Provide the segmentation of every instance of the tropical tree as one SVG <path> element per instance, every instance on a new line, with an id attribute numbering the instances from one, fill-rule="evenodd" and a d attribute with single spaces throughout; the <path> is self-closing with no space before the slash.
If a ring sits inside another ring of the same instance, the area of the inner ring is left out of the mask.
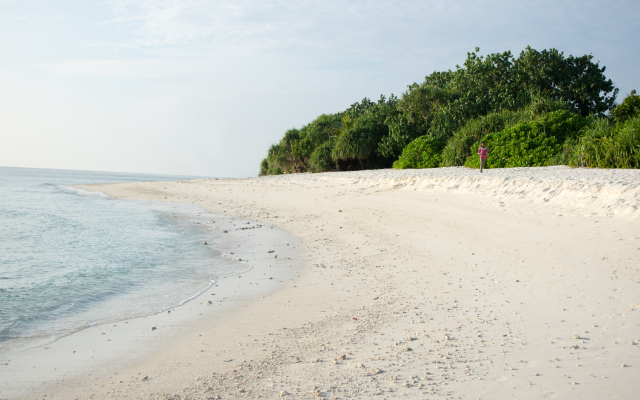
<path id="1" fill-rule="evenodd" d="M 613 120 L 620 122 L 636 117 L 640 108 L 640 100 L 634 91 L 623 103 L 614 108 L 618 91 L 604 74 L 605 69 L 589 55 L 574 57 L 553 49 L 539 51 L 528 47 L 516 57 L 509 51 L 481 56 L 477 47 L 474 52 L 469 52 L 462 66 L 456 65 L 455 70 L 432 72 L 423 82 L 409 85 L 399 99 L 392 95 L 387 100 L 383 95 L 376 102 L 366 98 L 335 114 L 324 114 L 299 129 L 288 130 L 281 141 L 271 147 L 265 160 L 261 163 L 260 174 L 389 167 L 415 139 L 421 139 L 407 150 L 407 155 L 400 164 L 413 166 L 462 165 L 471 154 L 470 146 L 482 137 L 503 132 L 502 136 L 492 136 L 496 141 L 505 140 L 524 146 L 547 146 L 557 156 L 557 146 L 562 146 L 568 156 L 573 145 L 557 137 L 543 139 L 535 136 L 546 134 L 536 125 L 528 124 L 544 115 L 558 111 L 564 111 L 585 117 L 595 115 L 603 118 L 609 111 Z M 507 130 L 520 123 L 524 123 L 517 130 Z M 539 153 L 535 162 L 544 157 Z"/>
<path id="2" fill-rule="evenodd" d="M 632 90 L 629 96 L 626 97 L 620 105 L 618 105 L 611 110 L 611 116 L 621 123 L 631 118 L 640 117 L 640 96 L 636 95 L 636 90 Z"/>

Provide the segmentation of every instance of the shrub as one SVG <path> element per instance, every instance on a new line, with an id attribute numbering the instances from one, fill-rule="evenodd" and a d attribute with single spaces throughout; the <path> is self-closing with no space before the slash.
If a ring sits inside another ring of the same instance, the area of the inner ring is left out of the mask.
<path id="1" fill-rule="evenodd" d="M 517 56 L 508 51 L 481 56 L 478 48 L 468 54 L 465 62 L 454 70 L 435 71 L 421 83 L 412 83 L 399 99 L 392 95 L 387 99 L 382 95 L 377 102 L 366 98 L 335 114 L 322 115 L 307 125 L 287 131 L 279 144 L 281 148 L 275 158 L 269 153 L 267 173 L 272 170 L 286 173 L 307 171 L 311 169 L 310 159 L 315 150 L 326 142 L 331 142 L 333 163 L 342 170 L 388 167 L 414 139 L 426 135 L 443 144 L 449 142 L 438 164 L 446 166 L 461 165 L 473 154 L 470 150 L 473 144 L 489 134 L 502 131 L 520 122 L 529 122 L 542 114 L 562 110 L 570 110 L 582 116 L 596 115 L 603 116 L 610 111 L 618 121 L 636 116 L 640 100 L 634 93 L 612 112 L 618 91 L 604 74 L 605 68 L 594 62 L 591 55 L 565 57 L 563 53 L 555 49 L 537 51 L 528 47 Z M 400 161 L 397 165 L 417 165 L 431 159 L 427 164 L 433 165 L 435 158 L 423 152 L 413 160 Z M 345 125 L 343 117 L 348 117 L 352 126 Z M 315 169 L 325 168 L 322 163 L 316 163 Z M 554 136 L 560 145 L 563 138 Z"/>
<path id="2" fill-rule="evenodd" d="M 268 174 L 269 164 L 267 159 L 266 158 L 261 161 L 260 168 L 259 176 L 263 176 Z"/>
<path id="3" fill-rule="evenodd" d="M 388 124 L 389 134 L 382 137 L 377 150 L 377 153 L 382 156 L 394 159 L 400 155 L 402 151 L 411 141 L 425 133 L 420 126 L 401 115 L 396 115 L 385 121 Z"/>
<path id="4" fill-rule="evenodd" d="M 551 165 L 562 151 L 564 142 L 575 138 L 588 122 L 588 119 L 564 110 L 555 111 L 528 122 L 521 122 L 497 132 L 491 133 L 473 144 L 472 150 L 479 148 L 481 141 L 485 141 L 490 151 L 485 167 L 490 168 L 526 167 Z M 464 165 L 468 167 L 479 168 L 479 157 L 475 154 L 468 157 Z"/>
<path id="5" fill-rule="evenodd" d="M 575 166 L 605 168 L 640 168 L 640 118 L 632 118 L 621 124 L 614 124 L 605 119 L 599 119 L 595 121 L 585 130 L 585 134 L 579 139 L 573 148 L 570 165 Z"/>
<path id="6" fill-rule="evenodd" d="M 506 127 L 511 125 L 525 118 L 524 112 L 508 111 L 492 114 L 470 121 L 454 133 L 453 137 L 448 141 L 442 153 L 442 165 L 446 167 L 451 166 L 459 166 L 463 165 L 468 157 L 473 154 L 471 150 L 473 144 L 492 132 L 500 131 Z"/>
<path id="7" fill-rule="evenodd" d="M 393 168 L 397 169 L 420 168 L 435 168 L 440 166 L 441 159 L 440 152 L 442 148 L 442 143 L 435 139 L 426 135 L 415 139 L 405 147 L 399 159 L 393 163 Z"/>
<path id="8" fill-rule="evenodd" d="M 636 95 L 636 90 L 632 90 L 630 95 L 625 98 L 622 103 L 611 110 L 611 116 L 615 118 L 619 122 L 623 122 L 631 118 L 640 117 L 640 96 Z"/>
<path id="9" fill-rule="evenodd" d="M 448 141 L 442 153 L 442 166 L 459 166 L 464 165 L 466 160 L 470 155 L 475 154 L 472 150 L 474 142 L 480 142 L 482 138 L 493 132 L 498 132 L 519 122 L 527 122 L 549 113 L 556 111 L 567 111 L 571 108 L 568 103 L 551 99 L 538 95 L 534 94 L 530 103 L 526 108 L 516 111 L 511 111 L 507 110 L 486 115 L 468 122 L 461 128 L 455 131 L 452 138 Z"/>
<path id="10" fill-rule="evenodd" d="M 309 172 L 324 172 L 332 170 L 332 165 L 335 165 L 332 161 L 332 150 L 330 142 L 326 142 L 321 145 L 315 149 L 310 158 L 309 167 Z"/>
<path id="11" fill-rule="evenodd" d="M 361 168 L 368 166 L 370 157 L 374 155 L 378 143 L 382 137 L 388 133 L 388 127 L 379 121 L 373 113 L 366 112 L 353 122 L 349 123 L 349 118 L 345 122 L 345 127 L 341 129 L 338 136 L 333 144 L 332 153 L 333 158 L 336 162 L 340 161 L 357 160 Z"/>

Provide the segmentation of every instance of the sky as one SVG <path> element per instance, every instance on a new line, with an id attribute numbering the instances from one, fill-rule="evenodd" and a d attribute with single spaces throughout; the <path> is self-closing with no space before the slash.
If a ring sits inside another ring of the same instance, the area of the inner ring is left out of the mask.
<path id="1" fill-rule="evenodd" d="M 270 145 L 279 140 L 287 129 L 303 126 L 321 114 L 337 112 L 366 97 L 401 95 L 409 84 L 423 81 L 431 72 L 456 68 L 477 45 L 482 55 L 510 50 L 517 55 L 528 45 L 538 50 L 555 48 L 569 55 L 592 54 L 620 90 L 619 101 L 640 85 L 640 23 L 640 2 L 636 1 L 437 0 L 355 1 L 219 0 L 99 0 L 0 0 L 0 166 L 132 172 L 221 177 L 255 177 Z"/>

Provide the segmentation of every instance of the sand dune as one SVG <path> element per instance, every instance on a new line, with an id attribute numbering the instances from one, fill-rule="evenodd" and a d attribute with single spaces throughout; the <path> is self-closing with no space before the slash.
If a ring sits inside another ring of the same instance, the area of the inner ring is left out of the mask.
<path id="1" fill-rule="evenodd" d="M 302 261 L 298 276 L 274 293 L 238 304 L 234 309 L 193 321 L 159 349 L 90 377 L 84 374 L 34 390 L 27 398 L 48 394 L 54 398 L 227 399 L 236 398 L 446 398 L 450 399 L 635 398 L 640 390 L 640 236 L 638 221 L 640 201 L 640 170 L 597 170 L 550 167 L 479 171 L 462 168 L 394 171 L 390 170 L 292 175 L 245 179 L 93 185 L 83 188 L 105 192 L 113 197 L 194 203 L 209 211 L 276 226 L 301 239 Z M 207 307 L 205 298 L 192 307 Z"/>

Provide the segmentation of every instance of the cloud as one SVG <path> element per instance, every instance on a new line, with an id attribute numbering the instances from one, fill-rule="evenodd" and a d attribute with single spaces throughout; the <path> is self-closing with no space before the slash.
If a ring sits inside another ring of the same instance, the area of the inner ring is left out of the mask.
<path id="1" fill-rule="evenodd" d="M 480 45 L 482 52 L 510 49 L 517 53 L 527 45 L 540 48 L 557 47 L 562 50 L 575 48 L 581 37 L 612 34 L 602 29 L 623 12 L 637 13 L 637 8 L 623 2 L 613 2 L 603 11 L 598 4 L 587 1 L 540 1 L 454 0 L 450 1 L 430 0 L 425 1 L 407 0 L 394 1 L 366 0 L 352 1 L 218 0 L 110 0 L 109 5 L 114 17 L 107 22 L 131 34 L 121 45 L 142 49 L 165 50 L 169 56 L 198 54 L 203 57 L 264 63 L 289 63 L 290 67 L 302 67 L 345 64 L 348 69 L 357 64 L 380 63 L 384 65 L 431 64 L 435 69 L 450 65 L 455 53 L 456 62 L 462 62 L 465 53 Z M 600 19 L 592 18 L 597 9 Z"/>
<path id="2" fill-rule="evenodd" d="M 272 0 L 260 1 L 203 1 L 181 0 L 151 1 L 123 1 L 117 0 L 110 3 L 115 17 L 108 22 L 133 32 L 134 36 L 128 44 L 133 46 L 150 47 L 197 45 L 212 49 L 232 48 L 239 52 L 246 50 L 265 49 L 276 51 L 301 51 L 307 53 L 329 50 L 365 54 L 374 49 L 389 50 L 389 44 L 395 42 L 395 48 L 406 47 L 406 43 L 425 41 L 419 34 L 431 25 L 440 25 L 439 16 L 455 14 L 463 8 L 456 2 L 428 2 L 406 1 L 389 2 L 375 1 L 325 1 L 321 2 Z M 402 36 L 403 46 L 397 45 Z"/>

